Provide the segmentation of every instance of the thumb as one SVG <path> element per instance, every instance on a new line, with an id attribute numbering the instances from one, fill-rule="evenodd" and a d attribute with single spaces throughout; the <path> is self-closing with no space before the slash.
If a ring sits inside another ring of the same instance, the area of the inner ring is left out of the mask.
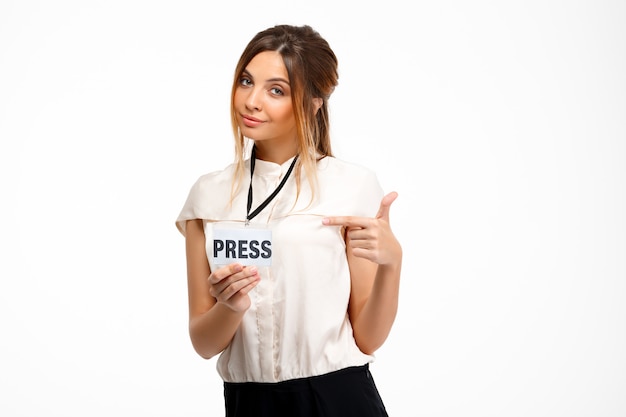
<path id="1" fill-rule="evenodd" d="M 375 218 L 380 218 L 384 219 L 388 221 L 389 219 L 390 205 L 395 201 L 398 196 L 398 192 L 391 192 L 383 197 L 380 206 L 379 210 Z"/>

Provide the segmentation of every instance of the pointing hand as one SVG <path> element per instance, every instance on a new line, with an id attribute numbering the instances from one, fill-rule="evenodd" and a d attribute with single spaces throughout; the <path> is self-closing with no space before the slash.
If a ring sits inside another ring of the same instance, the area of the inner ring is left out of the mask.
<path id="1" fill-rule="evenodd" d="M 399 194 L 392 192 L 383 197 L 377 214 L 374 218 L 351 216 L 337 216 L 324 218 L 322 221 L 324 225 L 335 226 L 343 226 L 346 230 L 346 240 L 349 250 L 351 250 L 354 256 L 364 258 L 380 265 L 386 265 L 396 263 L 401 260 L 402 250 L 400 245 L 393 233 L 390 227 L 389 217 L 390 207 Z"/>

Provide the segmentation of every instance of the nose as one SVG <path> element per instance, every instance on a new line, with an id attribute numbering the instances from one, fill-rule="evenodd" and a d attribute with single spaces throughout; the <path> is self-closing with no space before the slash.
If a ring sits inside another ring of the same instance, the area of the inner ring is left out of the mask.
<path id="1" fill-rule="evenodd" d="M 262 92 L 259 88 L 253 87 L 248 90 L 248 94 L 245 101 L 245 104 L 248 110 L 255 111 L 260 111 L 261 109 L 262 95 L 261 97 Z"/>

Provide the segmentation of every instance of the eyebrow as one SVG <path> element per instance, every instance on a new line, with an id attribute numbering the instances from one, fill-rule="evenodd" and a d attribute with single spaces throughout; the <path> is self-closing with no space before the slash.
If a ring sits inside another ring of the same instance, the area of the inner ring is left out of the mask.
<path id="1" fill-rule="evenodd" d="M 283 78 L 279 77 L 275 78 L 271 78 L 265 81 L 268 82 L 282 82 L 288 85 L 290 85 L 289 81 Z M 250 78 L 254 78 L 250 72 L 246 69 L 244 69 L 242 73 L 245 75 L 249 76 Z"/>

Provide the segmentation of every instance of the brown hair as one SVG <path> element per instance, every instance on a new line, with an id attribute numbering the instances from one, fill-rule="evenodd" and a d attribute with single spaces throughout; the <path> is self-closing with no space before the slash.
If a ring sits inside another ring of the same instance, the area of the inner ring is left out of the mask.
<path id="1" fill-rule="evenodd" d="M 245 147 L 245 139 L 238 126 L 234 102 L 235 93 L 244 70 L 251 60 L 258 54 L 265 51 L 276 51 L 281 55 L 287 71 L 292 92 L 291 96 L 297 130 L 298 161 L 295 169 L 298 193 L 300 192 L 300 170 L 302 166 L 312 188 L 314 196 L 317 182 L 315 166 L 318 159 L 332 155 L 330 139 L 328 100 L 338 82 L 338 60 L 326 40 L 321 37 L 319 33 L 309 26 L 276 25 L 256 34 L 245 48 L 236 66 L 231 95 L 231 122 L 235 140 L 236 174 L 232 192 L 234 196 L 242 180 L 244 169 Z M 321 107 L 316 111 L 313 98 L 322 98 Z"/>

